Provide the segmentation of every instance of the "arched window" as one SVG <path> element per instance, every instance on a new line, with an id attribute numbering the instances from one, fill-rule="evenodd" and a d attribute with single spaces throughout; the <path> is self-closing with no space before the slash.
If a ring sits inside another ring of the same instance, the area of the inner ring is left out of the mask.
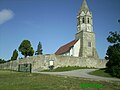
<path id="1" fill-rule="evenodd" d="M 85 23 L 85 20 L 83 16 L 82 23 Z"/>
<path id="2" fill-rule="evenodd" d="M 89 22 L 89 17 L 88 19 L 88 24 Z"/>

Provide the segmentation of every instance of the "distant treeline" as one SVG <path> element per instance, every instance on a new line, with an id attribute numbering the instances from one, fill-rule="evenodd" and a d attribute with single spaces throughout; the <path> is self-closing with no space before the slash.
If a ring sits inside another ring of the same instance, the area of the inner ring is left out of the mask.
<path id="1" fill-rule="evenodd" d="M 0 59 L 0 64 L 3 63 L 7 62 L 3 59 Z"/>

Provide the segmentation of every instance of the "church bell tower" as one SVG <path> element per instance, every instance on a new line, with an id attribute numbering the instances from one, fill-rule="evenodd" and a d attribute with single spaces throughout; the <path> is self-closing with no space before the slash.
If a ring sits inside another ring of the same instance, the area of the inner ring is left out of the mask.
<path id="1" fill-rule="evenodd" d="M 79 56 L 82 57 L 90 57 L 99 58 L 99 57 L 96 50 L 95 39 L 95 33 L 93 31 L 93 22 L 92 13 L 91 13 L 87 4 L 86 0 L 83 0 L 80 10 L 77 16 L 77 32 L 75 36 L 76 40 L 80 39 L 80 45 Z"/>
<path id="2" fill-rule="evenodd" d="M 83 0 L 83 2 L 80 10 L 77 17 L 77 32 L 79 33 L 81 31 L 93 32 L 93 25 L 92 18 L 92 14 L 89 10 L 86 0 Z"/>

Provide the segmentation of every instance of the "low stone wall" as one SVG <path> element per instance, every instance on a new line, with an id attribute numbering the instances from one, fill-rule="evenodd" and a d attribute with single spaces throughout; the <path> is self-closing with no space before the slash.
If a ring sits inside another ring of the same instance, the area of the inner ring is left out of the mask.
<path id="1" fill-rule="evenodd" d="M 39 71 L 47 69 L 49 69 L 49 61 L 52 60 L 53 60 L 54 64 L 54 68 L 61 67 L 69 66 L 73 66 L 88 67 L 103 68 L 105 68 L 105 66 L 107 62 L 106 60 L 101 60 L 93 58 L 88 58 L 78 57 L 66 56 L 62 56 L 51 54 L 53 55 L 42 55 L 34 56 L 27 58 L 14 61 L 12 61 L 2 64 L 0 64 L 0 69 L 7 69 L 14 70 L 18 71 L 18 65 L 21 64 L 27 64 L 31 63 L 32 65 L 32 71 Z"/>
<path id="2" fill-rule="evenodd" d="M 14 70 L 18 70 L 18 66 L 19 62 L 16 60 L 17 61 L 12 61 L 2 64 L 0 64 L 0 69 L 7 69 Z"/>

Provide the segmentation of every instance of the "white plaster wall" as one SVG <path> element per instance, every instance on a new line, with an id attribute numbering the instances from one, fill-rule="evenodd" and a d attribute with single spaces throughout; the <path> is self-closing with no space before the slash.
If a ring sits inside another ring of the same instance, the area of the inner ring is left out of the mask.
<path id="1" fill-rule="evenodd" d="M 73 46 L 70 50 L 70 56 L 74 56 L 74 49 Z"/>
<path id="2" fill-rule="evenodd" d="M 66 54 L 66 56 L 69 56 L 70 53 L 68 52 L 64 54 Z"/>
<path id="3" fill-rule="evenodd" d="M 70 52 L 70 56 L 73 56 L 78 57 L 79 56 L 80 44 L 80 38 L 75 44 L 73 48 L 71 48 L 69 54 Z"/>
<path id="4" fill-rule="evenodd" d="M 64 56 L 70 56 L 70 52 L 70 51 L 63 54 L 60 55 Z"/>
<path id="5" fill-rule="evenodd" d="M 70 50 L 69 53 L 70 53 L 69 56 L 73 56 L 78 57 L 79 56 L 80 44 L 80 38 Z"/>
<path id="6" fill-rule="evenodd" d="M 74 48 L 74 55 L 72 56 L 79 57 L 80 44 L 80 38 L 75 44 L 73 50 Z"/>

